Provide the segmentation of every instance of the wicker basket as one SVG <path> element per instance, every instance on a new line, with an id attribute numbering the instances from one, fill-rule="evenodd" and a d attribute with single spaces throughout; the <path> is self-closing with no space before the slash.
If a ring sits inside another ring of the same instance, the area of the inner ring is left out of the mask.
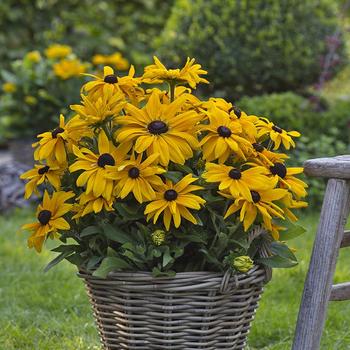
<path id="1" fill-rule="evenodd" d="M 107 279 L 96 278 L 87 273 L 81 272 L 77 275 L 85 280 L 88 292 L 94 311 L 102 342 L 105 350 L 120 349 L 173 349 L 204 349 L 208 350 L 241 349 L 245 347 L 247 335 L 249 331 L 265 281 L 269 278 L 269 273 L 260 266 L 256 266 L 246 274 L 239 274 L 207 272 L 189 272 L 179 273 L 173 278 L 154 278 L 147 272 L 127 273 L 110 273 Z"/>

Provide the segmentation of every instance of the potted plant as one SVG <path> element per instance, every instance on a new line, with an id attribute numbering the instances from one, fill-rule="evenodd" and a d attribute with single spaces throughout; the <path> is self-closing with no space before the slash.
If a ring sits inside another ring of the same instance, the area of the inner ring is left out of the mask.
<path id="1" fill-rule="evenodd" d="M 23 227 L 32 232 L 27 243 L 39 252 L 47 238 L 59 240 L 61 244 L 52 251 L 59 253 L 47 269 L 65 259 L 78 266 L 78 275 L 85 280 L 105 349 L 242 349 L 264 284 L 270 279 L 272 267 L 288 267 L 296 265 L 296 257 L 284 241 L 303 233 L 303 229 L 292 223 L 297 220 L 292 211 L 305 206 L 306 185 L 297 177 L 304 169 L 287 167 L 285 163 L 288 156 L 277 150 L 296 146 L 292 138 L 300 136 L 296 131 L 287 132 L 267 119 L 247 114 L 220 97 L 202 101 L 192 93 L 198 83 L 208 83 L 203 77 L 206 73 L 192 58 L 180 69 L 167 69 L 156 57 L 154 64 L 147 66 L 142 77 L 135 77 L 133 66 L 127 76 L 117 76 L 111 67 L 105 66 L 103 76 L 95 76 L 82 87 L 81 103 L 70 107 L 76 114 L 68 122 L 62 114 L 55 128 L 38 136 L 34 157 L 38 163 L 21 177 L 28 180 L 25 196 L 30 197 L 38 184 L 47 184 L 42 203 L 38 207 L 35 222 Z"/>

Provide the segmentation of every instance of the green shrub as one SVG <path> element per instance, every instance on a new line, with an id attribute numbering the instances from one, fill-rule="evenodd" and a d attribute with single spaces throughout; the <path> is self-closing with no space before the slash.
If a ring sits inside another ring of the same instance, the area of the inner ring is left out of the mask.
<path id="1" fill-rule="evenodd" d="M 309 99 L 290 92 L 282 93 L 266 94 L 261 96 L 251 97 L 244 97 L 236 102 L 237 106 L 249 114 L 269 117 L 274 123 L 287 130 L 298 130 L 302 135 L 297 144 L 297 148 L 293 150 L 290 165 L 301 166 L 304 161 L 312 158 L 333 156 L 349 152 L 350 100 L 338 100 L 329 105 L 323 100 L 324 110 L 320 111 L 315 111 L 313 106 Z M 311 207 L 319 206 L 321 204 L 325 185 L 323 180 L 307 179 L 310 186 L 309 192 L 309 202 Z"/>
<path id="2" fill-rule="evenodd" d="M 327 0 L 294 1 L 260 0 L 223 1 L 219 0 L 177 0 L 163 32 L 157 43 L 160 56 L 170 63 L 177 64 L 187 56 L 193 56 L 210 72 L 209 80 L 215 83 L 210 86 L 216 93 L 230 97 L 299 89 L 316 81 L 320 71 L 320 57 L 325 51 L 325 37 L 335 31 L 336 26 L 335 7 Z"/>

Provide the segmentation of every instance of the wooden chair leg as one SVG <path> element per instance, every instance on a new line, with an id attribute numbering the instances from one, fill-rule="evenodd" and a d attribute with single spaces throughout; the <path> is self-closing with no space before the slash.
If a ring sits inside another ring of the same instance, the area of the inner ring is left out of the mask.
<path id="1" fill-rule="evenodd" d="M 319 349 L 322 332 L 324 325 L 328 303 L 330 296 L 335 268 L 341 242 L 349 210 L 349 184 L 346 180 L 338 179 L 329 179 L 322 207 L 321 215 L 311 259 L 310 265 L 304 288 L 297 324 L 293 347 L 292 350 L 315 350 Z"/>

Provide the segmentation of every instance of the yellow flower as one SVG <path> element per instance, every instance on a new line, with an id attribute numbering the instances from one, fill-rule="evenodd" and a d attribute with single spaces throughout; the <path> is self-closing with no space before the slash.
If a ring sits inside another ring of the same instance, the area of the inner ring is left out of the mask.
<path id="1" fill-rule="evenodd" d="M 155 55 L 154 57 L 154 64 L 146 67 L 142 78 L 143 82 L 151 84 L 158 83 L 165 81 L 171 82 L 175 84 L 181 84 L 185 83 L 189 84 L 191 88 L 196 88 L 196 85 L 200 83 L 210 83 L 199 75 L 206 75 L 208 71 L 201 69 L 201 65 L 195 63 L 195 58 L 189 59 L 188 57 L 185 66 L 181 69 L 167 69 Z"/>
<path id="2" fill-rule="evenodd" d="M 67 158 L 66 154 L 65 145 L 65 141 L 68 137 L 67 129 L 66 131 L 64 117 L 61 113 L 60 118 L 59 126 L 52 131 L 43 133 L 36 136 L 41 139 L 32 145 L 36 148 L 34 154 L 34 160 L 45 160 L 49 159 L 54 161 L 55 160 L 60 164 L 65 163 Z"/>
<path id="3" fill-rule="evenodd" d="M 28 96 L 25 96 L 24 100 L 26 104 L 31 105 L 36 105 L 38 101 L 37 101 L 36 97 L 30 95 L 26 95 Z"/>
<path id="4" fill-rule="evenodd" d="M 85 95 L 81 95 L 82 100 L 80 105 L 71 105 L 70 108 L 79 114 L 79 116 L 83 119 L 90 125 L 94 125 L 103 122 L 107 119 L 111 120 L 119 114 L 121 110 L 125 107 L 126 102 L 123 94 L 119 91 L 111 95 L 109 90 L 107 93 L 95 100 L 90 97 Z"/>
<path id="5" fill-rule="evenodd" d="M 253 268 L 254 264 L 253 260 L 248 256 L 239 256 L 234 259 L 232 263 L 232 267 L 236 270 L 243 273 L 246 273 Z"/>
<path id="6" fill-rule="evenodd" d="M 253 153 L 251 154 L 250 159 L 251 161 L 268 168 L 274 164 L 276 162 L 282 162 L 287 159 L 289 158 L 289 156 L 285 154 L 281 153 L 278 153 L 270 151 L 264 147 L 261 143 L 255 142 L 252 145 L 254 149 Z"/>
<path id="7" fill-rule="evenodd" d="M 153 217 L 153 223 L 156 223 L 161 213 L 163 212 L 163 221 L 166 229 L 168 232 L 172 218 L 176 229 L 180 226 L 182 217 L 194 224 L 198 224 L 196 219 L 187 208 L 198 210 L 205 202 L 205 200 L 196 195 L 192 194 L 191 192 L 202 189 L 202 187 L 190 184 L 198 179 L 194 178 L 189 174 L 175 184 L 169 180 L 168 180 L 159 187 L 156 193 L 156 199 L 147 205 L 144 213 L 147 214 L 147 222 Z"/>
<path id="8" fill-rule="evenodd" d="M 5 82 L 2 86 L 3 91 L 6 93 L 12 93 L 16 92 L 17 89 L 16 84 L 9 82 Z"/>
<path id="9" fill-rule="evenodd" d="M 53 67 L 55 75 L 64 80 L 81 75 L 81 74 L 86 72 L 87 66 L 87 65 L 82 63 L 80 60 L 76 59 L 64 59 L 54 64 Z"/>
<path id="10" fill-rule="evenodd" d="M 113 180 L 106 177 L 107 171 L 106 166 L 108 165 L 113 166 L 120 163 L 122 157 L 116 148 L 103 131 L 101 131 L 98 137 L 98 151 L 96 154 L 87 148 L 83 148 L 79 149 L 77 146 L 73 145 L 73 152 L 77 158 L 69 168 L 70 172 L 84 170 L 78 177 L 76 182 L 77 186 L 82 187 L 86 186 L 86 194 L 92 193 L 95 198 L 102 196 L 107 200 L 111 200 L 114 184 Z"/>
<path id="11" fill-rule="evenodd" d="M 282 188 L 288 189 L 292 192 L 299 198 L 305 197 L 307 194 L 306 190 L 307 184 L 293 175 L 295 175 L 303 173 L 303 167 L 293 167 L 287 168 L 283 163 L 277 162 L 269 167 L 270 172 L 273 176 L 277 177 L 279 181 Z"/>
<path id="12" fill-rule="evenodd" d="M 36 51 L 31 51 L 26 54 L 25 59 L 31 62 L 36 63 L 40 62 L 42 58 L 41 59 L 41 55 L 39 51 L 35 50 Z"/>
<path id="13" fill-rule="evenodd" d="M 113 69 L 105 65 L 103 75 L 102 77 L 90 74 L 86 74 L 94 78 L 94 80 L 83 85 L 82 90 L 87 93 L 93 99 L 97 99 L 105 95 L 109 95 L 117 93 L 118 91 L 122 91 L 124 94 L 130 98 L 132 102 L 137 102 L 139 98 L 142 98 L 143 94 L 143 89 L 139 88 L 138 86 L 141 82 L 140 78 L 134 78 L 135 70 L 133 66 L 131 66 L 128 75 L 123 77 L 119 77 L 115 74 Z"/>
<path id="14" fill-rule="evenodd" d="M 290 221 L 297 221 L 298 219 L 290 209 L 297 209 L 304 208 L 308 206 L 308 203 L 304 201 L 294 199 L 291 193 L 288 193 L 288 195 L 281 199 L 281 201 L 285 206 L 285 208 L 283 208 L 285 215 Z"/>
<path id="15" fill-rule="evenodd" d="M 162 245 L 165 241 L 166 236 L 166 232 L 162 230 L 155 230 L 151 235 L 152 243 L 153 241 L 154 245 L 158 246 Z"/>
<path id="16" fill-rule="evenodd" d="M 31 231 L 32 233 L 28 240 L 28 245 L 30 248 L 34 247 L 39 252 L 41 251 L 43 243 L 49 235 L 53 239 L 58 231 L 70 229 L 70 224 L 62 217 L 70 211 L 73 205 L 64 202 L 75 196 L 73 192 L 54 192 L 50 198 L 49 193 L 45 191 L 42 204 L 38 205 L 37 214 L 38 222 L 27 224 L 22 226 L 23 229 Z"/>
<path id="17" fill-rule="evenodd" d="M 92 61 L 94 65 L 110 65 L 114 66 L 117 70 L 126 70 L 128 69 L 130 65 L 127 59 L 123 58 L 121 54 L 122 53 L 116 52 L 111 55 L 107 55 L 97 54 L 93 56 Z"/>
<path id="18" fill-rule="evenodd" d="M 27 171 L 20 176 L 20 178 L 26 180 L 30 180 L 26 183 L 25 190 L 25 198 L 28 199 L 33 193 L 40 194 L 37 190 L 37 186 L 46 182 L 49 182 L 55 189 L 57 192 L 60 188 L 61 183 L 60 179 L 63 173 L 62 169 L 57 164 L 53 163 L 49 165 L 38 164 L 34 165 L 34 168 Z"/>
<path id="19" fill-rule="evenodd" d="M 166 167 L 170 161 L 181 164 L 193 156 L 193 149 L 198 149 L 199 143 L 195 135 L 195 127 L 201 117 L 196 112 L 192 111 L 181 112 L 181 108 L 185 102 L 185 98 L 180 98 L 169 104 L 161 104 L 158 93 L 153 92 L 145 107 L 140 109 L 130 104 L 126 105 L 127 115 L 122 117 L 117 117 L 117 123 L 123 126 L 116 132 L 117 139 L 122 145 L 127 144 L 126 149 L 131 148 L 134 142 L 134 149 L 138 154 L 146 151 L 148 156 L 156 153 L 160 154 L 160 163 Z"/>
<path id="20" fill-rule="evenodd" d="M 207 133 L 201 141 L 200 144 L 203 150 L 203 157 L 208 161 L 218 159 L 221 164 L 228 159 L 230 155 L 234 154 L 240 158 L 246 160 L 245 154 L 249 154 L 251 152 L 252 146 L 250 142 L 240 135 L 242 134 L 242 127 L 237 120 L 232 120 L 228 114 L 222 110 L 216 107 L 213 107 L 208 114 L 209 124 L 205 124 L 201 125 L 201 130 Z"/>
<path id="21" fill-rule="evenodd" d="M 279 200 L 288 195 L 288 191 L 283 189 L 269 189 L 267 190 L 251 191 L 252 200 L 248 200 L 243 197 L 242 196 L 234 200 L 234 203 L 230 205 L 224 217 L 225 218 L 238 211 L 240 211 L 239 219 L 243 223 L 244 229 L 246 232 L 255 221 L 259 212 L 261 214 L 265 227 L 271 230 L 273 226 L 271 226 L 273 217 L 284 219 L 284 210 L 274 203 L 272 202 Z M 220 192 L 224 197 L 234 199 L 230 195 Z"/>
<path id="22" fill-rule="evenodd" d="M 54 58 L 64 58 L 70 54 L 71 54 L 72 50 L 72 48 L 71 47 L 67 45 L 53 44 L 54 45 L 50 45 L 45 51 L 45 55 L 49 58 L 53 59 Z"/>
<path id="23" fill-rule="evenodd" d="M 295 143 L 292 137 L 300 137 L 300 133 L 296 131 L 290 131 L 288 132 L 275 125 L 266 118 L 260 118 L 259 122 L 255 123 L 258 129 L 258 136 L 259 140 L 267 134 L 274 143 L 274 150 L 279 149 L 281 142 L 288 151 L 291 147 L 295 147 Z"/>
<path id="24" fill-rule="evenodd" d="M 113 207 L 114 197 L 109 198 L 111 199 L 107 199 L 103 196 L 95 197 L 92 192 L 88 194 L 84 192 L 78 197 L 79 203 L 77 213 L 71 218 L 74 219 L 78 219 L 92 212 L 96 214 L 102 211 L 103 209 L 107 211 L 114 211 Z"/>
<path id="25" fill-rule="evenodd" d="M 106 167 L 109 172 L 107 177 L 117 181 L 116 190 L 118 197 L 125 198 L 128 194 L 132 192 L 137 201 L 141 203 L 155 199 L 155 193 L 154 189 L 158 186 L 162 186 L 162 179 L 157 175 L 166 172 L 166 170 L 153 164 L 158 160 L 159 154 L 154 154 L 150 156 L 142 162 L 142 154 L 139 154 L 136 159 L 133 155 L 130 160 L 123 161 L 118 167 Z"/>
<path id="26" fill-rule="evenodd" d="M 206 172 L 204 172 L 202 176 L 208 183 L 214 182 L 219 183 L 219 190 L 222 191 L 228 192 L 235 198 L 241 196 L 250 201 L 252 201 L 251 190 L 267 189 L 271 187 L 270 180 L 267 176 L 268 172 L 266 168 L 259 166 L 254 166 L 245 170 L 241 170 L 232 166 L 228 166 L 223 164 L 206 163 Z"/>

